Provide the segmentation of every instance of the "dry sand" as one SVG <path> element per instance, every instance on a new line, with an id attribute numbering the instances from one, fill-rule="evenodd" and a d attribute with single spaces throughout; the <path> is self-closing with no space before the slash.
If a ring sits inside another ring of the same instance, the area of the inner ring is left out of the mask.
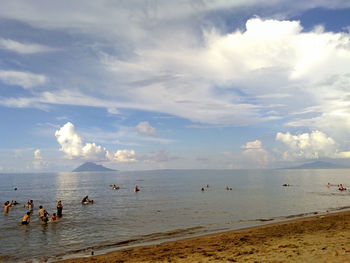
<path id="1" fill-rule="evenodd" d="M 172 242 L 167 242 L 162 244 L 126 249 L 98 256 L 91 256 L 87 258 L 72 259 L 63 261 L 67 263 L 78 262 L 180 262 L 350 262 L 350 211 L 324 215 L 271 224 L 247 229 L 231 231 L 223 233 L 209 235 Z"/>

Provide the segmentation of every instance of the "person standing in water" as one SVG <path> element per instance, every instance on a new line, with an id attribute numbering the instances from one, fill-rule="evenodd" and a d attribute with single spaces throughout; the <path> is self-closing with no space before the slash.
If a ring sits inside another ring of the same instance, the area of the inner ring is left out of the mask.
<path id="1" fill-rule="evenodd" d="M 26 205 L 29 211 L 32 212 L 33 212 L 34 206 L 33 200 L 28 200 L 27 203 L 27 205 Z"/>
<path id="2" fill-rule="evenodd" d="M 42 222 L 47 223 L 48 221 L 48 212 L 42 207 L 44 206 L 39 206 L 39 209 L 38 214 Z"/>
<path id="3" fill-rule="evenodd" d="M 6 201 L 4 205 L 4 212 L 7 214 L 9 212 L 9 208 L 13 205 L 8 201 Z"/>
<path id="4" fill-rule="evenodd" d="M 62 213 L 63 207 L 61 200 L 58 200 L 57 207 L 57 215 L 58 217 L 62 217 Z"/>

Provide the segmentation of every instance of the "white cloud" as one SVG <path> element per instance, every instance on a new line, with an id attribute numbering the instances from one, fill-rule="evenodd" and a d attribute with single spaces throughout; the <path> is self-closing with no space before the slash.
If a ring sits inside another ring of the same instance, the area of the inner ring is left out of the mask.
<path id="1" fill-rule="evenodd" d="M 43 45 L 32 43 L 23 43 L 19 42 L 9 39 L 0 38 L 0 49 L 4 49 L 8 50 L 22 54 L 31 54 L 45 52 L 55 50 L 51 48 Z"/>
<path id="2" fill-rule="evenodd" d="M 191 44 L 190 36 L 182 45 L 159 41 L 153 48 L 140 47 L 134 57 L 124 60 L 105 54 L 101 57 L 101 61 L 122 85 L 131 107 L 140 106 L 144 109 L 164 112 L 202 123 L 230 125 L 242 125 L 280 119 L 296 109 L 304 109 L 326 103 L 321 95 L 329 94 L 334 88 L 333 84 L 321 90 L 319 84 L 335 74 L 340 77 L 347 73 L 350 66 L 350 49 L 347 44 L 350 40 L 350 34 L 324 32 L 321 27 L 305 33 L 299 21 L 283 21 L 255 18 L 247 21 L 246 30 L 223 34 L 219 30 L 204 31 L 204 43 Z M 346 89 L 338 92 L 345 95 Z"/>
<path id="3" fill-rule="evenodd" d="M 254 149 L 260 149 L 262 148 L 262 144 L 261 141 L 257 140 L 250 142 L 248 142 L 244 145 L 240 147 L 243 149 L 247 149 L 245 150 Z"/>
<path id="4" fill-rule="evenodd" d="M 42 158 L 40 149 L 36 149 L 34 152 L 34 159 L 36 159 L 41 160 Z"/>
<path id="5" fill-rule="evenodd" d="M 144 135 L 151 136 L 157 136 L 158 134 L 156 128 L 152 127 L 149 123 L 150 122 L 144 121 L 146 122 L 140 122 L 136 127 L 137 132 Z"/>
<path id="6" fill-rule="evenodd" d="M 262 147 L 262 145 L 261 141 L 257 140 L 249 142 L 248 142 L 244 145 L 241 146 L 241 149 L 244 149 L 243 154 L 245 158 L 247 158 L 250 163 L 250 167 L 265 168 L 270 164 L 273 159 L 271 155 Z"/>
<path id="7" fill-rule="evenodd" d="M 10 71 L 0 70 L 0 81 L 1 81 L 8 85 L 16 85 L 20 86 L 24 88 L 31 88 L 37 86 L 43 85 L 43 84 L 47 83 L 48 79 L 45 75 L 29 73 L 30 72 L 14 71 Z"/>
<path id="8" fill-rule="evenodd" d="M 34 159 L 32 163 L 33 164 L 33 168 L 37 170 L 40 170 L 47 167 L 48 166 L 48 162 L 44 160 L 41 154 L 41 150 L 40 149 L 36 149 L 34 152 Z"/>
<path id="9" fill-rule="evenodd" d="M 96 52 L 105 71 L 99 88 L 88 94 L 87 88 L 64 86 L 64 90 L 58 86 L 54 91 L 33 92 L 33 97 L 1 98 L 1 105 L 20 107 L 43 107 L 48 104 L 74 105 L 100 107 L 106 108 L 110 114 L 117 114 L 124 109 L 133 109 L 160 112 L 194 121 L 199 125 L 187 127 L 203 127 L 239 125 L 246 125 L 280 119 L 291 126 L 303 126 L 323 131 L 335 141 L 344 142 L 350 127 L 349 78 L 350 58 L 350 34 L 345 32 L 339 33 L 326 32 L 320 27 L 305 31 L 299 21 L 256 18 L 247 20 L 245 30 L 227 27 L 220 29 L 217 22 L 211 20 L 210 11 L 221 11 L 226 9 L 260 5 L 291 7 L 301 9 L 328 5 L 327 1 L 296 1 L 298 2 L 277 1 L 203 1 L 199 4 L 181 2 L 161 3 L 157 4 L 129 1 L 105 5 L 89 1 L 83 6 L 73 3 L 68 11 L 60 4 L 43 4 L 38 8 L 32 8 L 33 3 L 20 2 L 24 9 L 18 10 L 17 5 L 7 1 L 0 10 L 1 16 L 20 20 L 41 28 L 60 29 L 64 32 L 78 32 L 87 38 L 76 44 L 85 44 L 89 37 L 99 34 L 99 40 L 90 38 L 98 43 L 102 39 L 108 48 L 100 49 L 98 44 L 92 50 Z M 74 151 L 78 151 L 77 156 L 91 155 L 98 156 L 106 153 L 105 149 L 97 144 L 80 142 L 79 147 L 67 146 L 72 152 L 66 154 L 73 156 Z M 6 76 L 0 71 L 0 80 L 11 85 L 21 85 L 26 88 L 42 85 L 46 80 L 29 80 L 22 76 Z M 157 131 L 149 123 L 138 126 L 139 132 L 154 136 Z M 1 42 L 4 48 L 19 50 L 28 43 Z M 263 148 L 251 142 L 244 150 L 262 152 Z M 344 1 L 329 4 L 334 8 L 349 4 Z M 313 156 L 313 150 L 300 155 Z M 60 16 L 58 10 L 66 12 L 64 17 Z M 271 11 L 271 17 L 282 17 Z M 126 20 L 129 26 L 125 28 Z"/>
<path id="10" fill-rule="evenodd" d="M 137 41 L 132 37 L 130 48 L 133 55 L 115 56 L 97 49 L 102 64 L 106 70 L 103 84 L 92 96 L 77 88 L 73 90 L 64 89 L 33 94 L 33 97 L 21 98 L 2 98 L 0 103 L 5 106 L 22 107 L 39 107 L 45 104 L 62 104 L 103 107 L 113 114 L 118 113 L 122 109 L 133 109 L 160 112 L 188 119 L 203 124 L 228 125 L 243 125 L 287 118 L 286 122 L 302 124 L 309 116 L 299 114 L 298 119 L 289 114 L 297 109 L 301 111 L 314 106 L 323 106 L 317 114 L 326 114 L 330 108 L 338 104 L 347 94 L 346 89 L 340 89 L 342 84 L 338 80 L 346 75 L 350 66 L 349 34 L 325 32 L 320 27 L 305 33 L 299 21 L 294 21 L 254 18 L 247 21 L 245 31 L 237 30 L 231 33 L 223 33 L 215 27 L 211 29 L 205 28 L 202 35 L 194 34 L 177 26 L 176 21 L 169 21 L 168 26 L 172 26 L 174 31 L 170 34 L 165 33 L 165 24 L 156 22 L 152 31 L 140 26 L 142 20 L 131 20 L 133 30 L 140 31 L 137 35 L 138 40 L 146 36 L 149 41 Z M 110 22 L 109 18 L 101 17 L 90 11 L 97 6 L 90 1 L 84 8 L 86 19 L 76 23 L 77 28 L 85 24 Z M 170 12 L 177 17 L 184 14 L 184 4 L 176 10 L 176 2 L 173 9 L 160 3 L 154 20 L 160 22 L 166 17 L 163 12 Z M 218 4 L 208 3 L 203 5 L 204 10 L 245 5 L 243 2 L 222 2 Z M 80 20 L 71 12 L 65 21 L 56 21 L 54 15 L 51 20 L 57 22 L 56 27 L 68 27 L 68 20 Z M 326 94 L 332 93 L 336 88 L 339 99 L 326 102 Z M 125 6 L 121 17 L 116 20 L 116 25 L 128 16 L 129 6 Z M 181 41 L 174 41 L 174 32 L 181 32 Z M 320 84 L 331 78 L 335 76 L 331 82 L 320 89 Z M 190 5 L 191 13 L 200 11 Z M 141 16 L 140 8 L 133 18 Z M 345 117 L 350 116 L 350 111 L 345 110 Z M 255 0 L 248 4 L 257 4 Z M 53 22 L 47 26 L 56 26 Z M 316 1 L 309 5 L 317 5 Z M 7 7 L 12 10 L 10 3 Z M 119 38 L 125 40 L 124 35 Z"/>
<path id="11" fill-rule="evenodd" d="M 345 152 L 338 149 L 339 145 L 333 139 L 322 132 L 318 131 L 313 131 L 310 133 L 305 133 L 298 135 L 293 135 L 288 132 L 284 133 L 279 132 L 276 136 L 276 140 L 282 142 L 287 148 L 282 157 L 285 160 L 308 159 L 331 158 L 350 158 L 350 152 Z"/>
<path id="12" fill-rule="evenodd" d="M 82 154 L 82 141 L 80 137 L 75 131 L 73 123 L 67 122 L 65 125 L 55 132 L 55 135 L 59 144 L 61 145 L 61 149 L 60 150 L 64 152 L 67 156 L 69 158 L 80 157 Z"/>
<path id="13" fill-rule="evenodd" d="M 135 162 L 136 160 L 136 154 L 134 150 L 118 150 L 113 154 L 112 154 L 108 152 L 107 153 L 106 155 L 108 160 L 119 162 Z"/>
<path id="14" fill-rule="evenodd" d="M 82 159 L 96 161 L 106 161 L 125 162 L 136 161 L 135 156 L 135 152 L 132 150 L 119 150 L 114 153 L 110 153 L 107 149 L 101 146 L 94 143 L 87 143 L 83 144 L 82 140 L 78 133 L 75 130 L 74 125 L 70 122 L 68 122 L 58 130 L 55 133 L 58 142 L 61 146 L 60 151 L 64 152 L 66 158 L 71 159 Z"/>

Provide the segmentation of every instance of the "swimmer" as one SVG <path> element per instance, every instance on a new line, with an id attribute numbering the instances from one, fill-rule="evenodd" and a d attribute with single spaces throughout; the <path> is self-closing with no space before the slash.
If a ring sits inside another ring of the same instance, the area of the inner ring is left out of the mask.
<path id="1" fill-rule="evenodd" d="M 82 204 L 87 203 L 91 200 L 88 199 L 88 196 L 85 196 L 82 200 L 81 202 Z"/>
<path id="2" fill-rule="evenodd" d="M 342 191 L 345 190 L 342 184 L 340 184 L 338 190 Z"/>
<path id="3" fill-rule="evenodd" d="M 202 186 L 201 191 L 204 191 L 204 188 Z"/>
<path id="4" fill-rule="evenodd" d="M 11 203 L 12 205 L 16 205 L 21 204 L 15 200 L 12 200 Z"/>
<path id="5" fill-rule="evenodd" d="M 94 202 L 94 201 L 89 199 L 88 196 L 86 196 L 82 199 L 81 203 L 84 204 L 93 204 Z"/>
<path id="6" fill-rule="evenodd" d="M 233 189 L 227 186 L 226 187 L 225 189 L 228 191 L 228 190 L 232 190 Z"/>
<path id="7" fill-rule="evenodd" d="M 136 192 L 140 191 L 139 187 L 136 185 L 134 189 L 135 193 Z"/>
<path id="8" fill-rule="evenodd" d="M 329 184 L 328 182 L 327 187 L 330 188 L 330 183 Z"/>
<path id="9" fill-rule="evenodd" d="M 28 212 L 23 216 L 22 221 L 22 225 L 28 225 L 30 221 L 30 218 L 31 212 Z"/>

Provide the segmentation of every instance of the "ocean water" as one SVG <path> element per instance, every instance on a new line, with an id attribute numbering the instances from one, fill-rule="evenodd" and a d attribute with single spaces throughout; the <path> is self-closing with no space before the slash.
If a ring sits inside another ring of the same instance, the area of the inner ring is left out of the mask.
<path id="1" fill-rule="evenodd" d="M 93 249 L 96 254 L 123 247 L 157 242 L 251 226 L 333 211 L 350 209 L 350 191 L 338 191 L 336 185 L 341 183 L 350 188 L 350 169 L 323 169 L 321 170 L 167 170 L 123 172 L 57 173 L 23 174 L 0 174 L 0 202 L 16 200 L 22 204 L 10 208 L 9 214 L 0 211 L 0 262 L 10 262 L 25 261 L 29 262 L 52 261 L 69 257 L 89 255 Z M 50 214 L 56 212 L 56 204 L 59 199 L 63 202 L 63 217 L 56 222 L 45 224 L 40 223 L 37 213 L 39 205 L 43 205 Z M 34 200 L 35 207 L 30 224 L 26 227 L 20 224 L 22 216 L 28 211 L 23 206 L 29 198 Z M 96 202 L 91 205 L 81 205 L 81 200 L 86 194 Z M 116 184 L 120 186 L 120 190 L 113 190 L 109 184 Z M 134 185 L 140 186 L 141 192 L 134 193 Z M 230 191 L 225 190 L 226 185 L 233 189 Z M 326 187 L 328 182 L 332 184 L 331 188 Z M 282 187 L 286 183 L 290 187 Z M 203 186 L 206 191 L 200 191 Z"/>

